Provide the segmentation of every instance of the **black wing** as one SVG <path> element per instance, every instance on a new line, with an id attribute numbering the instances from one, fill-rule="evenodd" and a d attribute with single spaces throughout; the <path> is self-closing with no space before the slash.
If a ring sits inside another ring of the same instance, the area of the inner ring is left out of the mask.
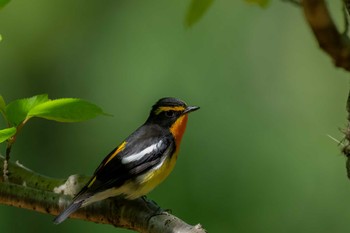
<path id="1" fill-rule="evenodd" d="M 164 159 L 165 153 L 168 149 L 171 155 L 175 149 L 175 143 L 172 135 L 161 127 L 154 125 L 143 125 L 125 140 L 125 147 L 121 150 L 118 146 L 107 156 L 96 170 L 92 179 L 80 193 L 94 193 L 103 191 L 115 187 L 119 187 L 127 181 L 145 173 L 159 164 Z"/>

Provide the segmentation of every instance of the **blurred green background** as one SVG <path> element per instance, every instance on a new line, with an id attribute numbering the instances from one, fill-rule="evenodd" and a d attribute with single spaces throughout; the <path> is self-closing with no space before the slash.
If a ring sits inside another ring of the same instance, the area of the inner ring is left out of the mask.
<path id="1" fill-rule="evenodd" d="M 336 142 L 328 138 L 327 134 L 339 139 L 343 137 L 339 129 L 346 126 L 345 104 L 349 88 L 348 73 L 334 67 L 329 57 L 319 49 L 310 30 L 304 20 L 301 9 L 280 1 L 272 1 L 268 8 L 263 9 L 238 1 L 216 0 L 200 22 L 190 29 L 184 28 L 184 20 L 190 1 L 164 1 L 160 0 L 50 1 L 41 0 L 23 1 L 12 0 L 0 13 L 0 32 L 4 38 L 0 45 L 0 92 L 7 101 L 47 92 L 51 98 L 68 97 L 80 97 L 97 104 L 115 117 L 100 117 L 83 123 L 65 124 L 35 119 L 25 127 L 13 150 L 12 158 L 38 172 L 54 177 L 67 177 L 71 174 L 91 174 L 107 153 L 145 120 L 152 104 L 161 97 L 174 96 L 185 100 L 188 104 L 201 106 L 201 111 L 191 114 L 176 168 L 168 179 L 148 196 L 164 208 L 170 208 L 175 215 L 192 224 L 201 223 L 210 232 L 270 233 L 274 232 L 309 233 L 350 232 L 350 183 L 346 176 L 345 161 Z M 0 206 L 1 232 L 130 232 L 110 226 L 75 220 L 69 220 L 58 226 L 52 224 L 52 216 L 6 206 Z M 339 1 L 332 1 L 332 12 L 339 26 L 343 25 Z"/>

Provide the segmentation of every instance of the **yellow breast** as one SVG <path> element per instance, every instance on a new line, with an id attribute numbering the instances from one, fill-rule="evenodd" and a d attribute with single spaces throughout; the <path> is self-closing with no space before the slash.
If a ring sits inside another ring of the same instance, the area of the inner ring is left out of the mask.
<path id="1" fill-rule="evenodd" d="M 131 185 L 127 192 L 123 192 L 126 194 L 126 198 L 131 199 L 135 199 L 139 197 L 143 196 L 147 194 L 151 191 L 163 181 L 164 181 L 171 172 L 173 169 L 176 163 L 177 153 L 170 158 L 169 157 L 165 159 L 165 160 L 160 167 L 152 170 L 137 178 L 137 180 L 127 186 Z"/>

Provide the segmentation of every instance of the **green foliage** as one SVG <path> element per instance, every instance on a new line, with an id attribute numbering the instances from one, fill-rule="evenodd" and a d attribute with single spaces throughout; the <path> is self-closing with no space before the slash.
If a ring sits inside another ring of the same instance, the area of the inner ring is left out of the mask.
<path id="1" fill-rule="evenodd" d="M 31 109 L 28 114 L 29 117 L 38 117 L 56 121 L 63 122 L 77 122 L 87 120 L 95 117 L 99 115 L 103 114 L 102 109 L 95 105 L 86 101 L 80 99 L 72 98 L 62 98 L 64 99 L 51 100 L 37 106 Z"/>
<path id="2" fill-rule="evenodd" d="M 261 7 L 266 7 L 269 3 L 270 0 L 245 0 L 246 2 L 259 5 Z"/>
<path id="3" fill-rule="evenodd" d="M 212 5 L 213 1 L 214 0 L 192 0 L 188 10 L 185 22 L 186 27 L 190 27 L 199 21 L 199 20 L 209 8 Z"/>
<path id="4" fill-rule="evenodd" d="M 16 100 L 10 103 L 6 106 L 6 112 L 7 120 L 8 120 L 10 124 L 17 126 L 18 125 L 25 120 L 28 116 L 29 111 L 31 110 L 38 105 L 39 105 L 48 101 L 48 95 L 46 94 L 41 94 L 43 95 L 39 95 L 28 98 Z"/>
<path id="5" fill-rule="evenodd" d="M 1 143 L 7 140 L 11 137 L 15 135 L 16 133 L 16 128 L 14 127 L 10 127 L 12 128 L 8 128 L 0 130 L 0 143 Z"/>
<path id="6" fill-rule="evenodd" d="M 4 6 L 10 2 L 10 0 L 0 0 L 0 9 L 4 7 Z"/>
<path id="7" fill-rule="evenodd" d="M 9 127 L 1 130 L 0 131 L 0 143 L 7 141 L 7 150 L 6 158 L 9 158 L 9 154 L 18 134 L 27 121 L 34 117 L 43 118 L 60 122 L 75 122 L 84 121 L 95 117 L 99 115 L 104 114 L 101 108 L 84 100 L 76 98 L 64 98 L 52 100 L 49 99 L 47 94 L 42 94 L 27 98 L 15 100 L 7 105 L 1 94 L 0 97 L 0 112 Z"/>
<path id="8" fill-rule="evenodd" d="M 47 94 L 43 94 L 41 95 L 37 95 L 29 98 L 21 99 L 16 100 L 10 103 L 6 106 L 5 102 L 1 96 L 0 101 L 0 110 L 4 111 L 8 122 L 11 125 L 17 126 L 33 117 L 38 117 L 61 122 L 77 122 L 87 120 L 95 117 L 104 113 L 101 108 L 93 104 L 81 99 L 75 98 L 63 98 L 54 100 L 50 100 Z"/>

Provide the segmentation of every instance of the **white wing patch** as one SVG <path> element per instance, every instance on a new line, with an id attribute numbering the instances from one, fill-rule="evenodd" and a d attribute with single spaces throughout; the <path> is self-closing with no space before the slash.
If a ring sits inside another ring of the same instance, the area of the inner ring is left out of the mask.
<path id="1" fill-rule="evenodd" d="M 121 160 L 122 163 L 125 164 L 135 161 L 139 160 L 140 159 L 147 154 L 148 154 L 160 147 L 163 142 L 161 139 L 159 142 L 148 147 L 137 153 L 130 155 L 126 157 Z"/>

